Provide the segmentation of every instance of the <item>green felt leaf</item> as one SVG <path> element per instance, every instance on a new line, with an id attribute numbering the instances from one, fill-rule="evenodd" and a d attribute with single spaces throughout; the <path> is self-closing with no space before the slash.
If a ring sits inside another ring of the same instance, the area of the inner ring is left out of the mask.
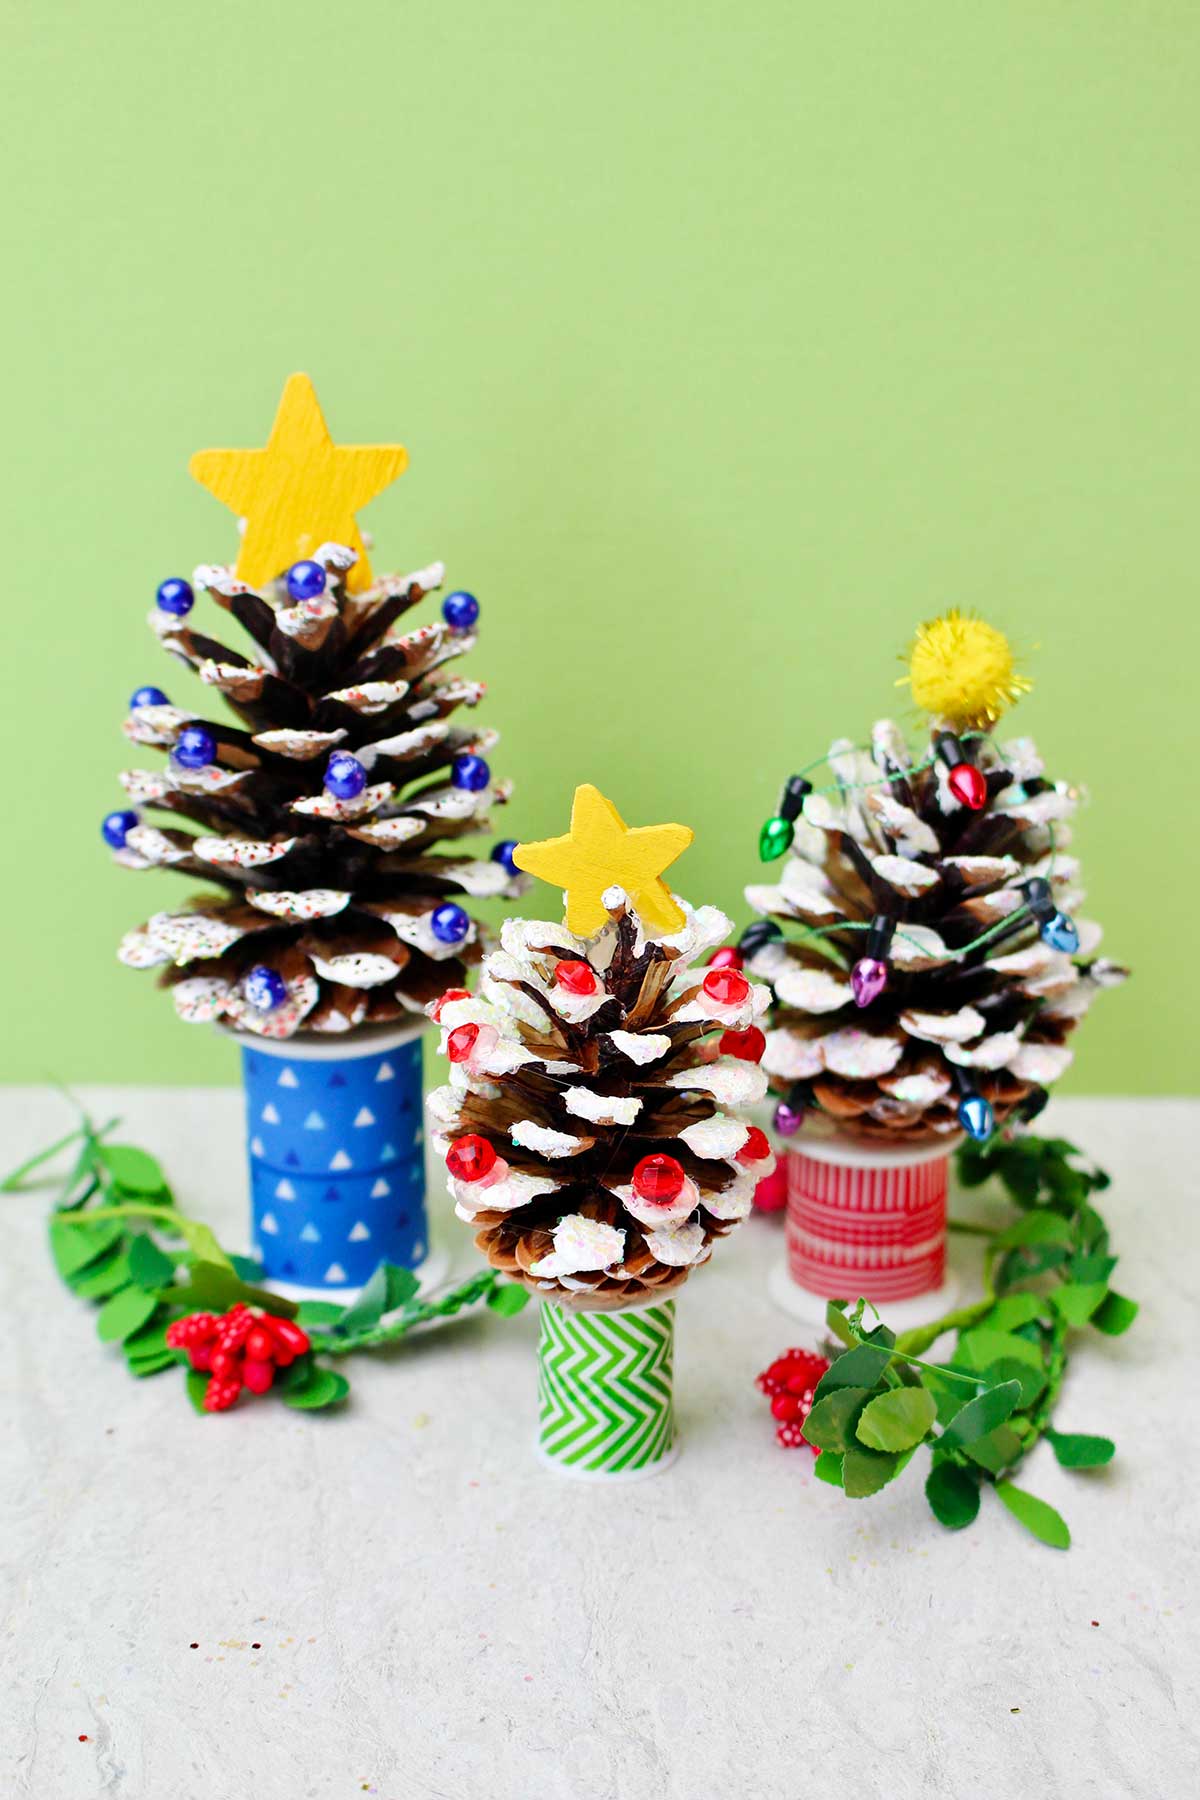
<path id="1" fill-rule="evenodd" d="M 856 1434 L 859 1441 L 874 1450 L 892 1452 L 910 1449 L 924 1439 L 936 1418 L 935 1398 L 923 1387 L 903 1387 L 878 1396 L 868 1402 L 857 1421 Z"/>
<path id="2" fill-rule="evenodd" d="M 1070 1261 L 1070 1278 L 1073 1282 L 1082 1283 L 1099 1282 L 1106 1285 L 1117 1263 L 1117 1256 L 1097 1251 L 1088 1253 L 1077 1253 Z"/>
<path id="3" fill-rule="evenodd" d="M 1043 1366 L 1043 1356 L 1039 1345 L 1010 1331 L 997 1330 L 986 1325 L 969 1330 L 961 1335 L 955 1349 L 955 1359 L 971 1369 L 980 1372 L 1002 1359 L 1015 1360 L 1041 1373 Z"/>
<path id="4" fill-rule="evenodd" d="M 1011 1425 L 1004 1423 L 965 1446 L 964 1453 L 975 1463 L 994 1475 L 1014 1466 L 1024 1452 L 1021 1439 Z"/>
<path id="5" fill-rule="evenodd" d="M 854 1445 L 844 1453 L 842 1467 L 842 1485 L 849 1498 L 868 1497 L 877 1492 L 899 1473 L 906 1458 L 895 1454 L 886 1454 Z"/>
<path id="6" fill-rule="evenodd" d="M 814 1473 L 817 1479 L 840 1488 L 843 1482 L 843 1458 L 841 1454 L 829 1451 L 824 1451 L 815 1458 Z"/>
<path id="7" fill-rule="evenodd" d="M 302 1386 L 285 1391 L 283 1395 L 286 1404 L 298 1409 L 311 1410 L 323 1409 L 341 1402 L 349 1392 L 349 1383 L 346 1378 L 330 1369 L 314 1366 L 310 1380 Z"/>
<path id="8" fill-rule="evenodd" d="M 156 1323 L 152 1322 L 124 1340 L 124 1347 L 127 1357 L 134 1359 L 159 1353 L 167 1348 L 166 1336 L 168 1322 L 164 1317 Z"/>
<path id="9" fill-rule="evenodd" d="M 1081 1284 L 1072 1282 L 1061 1285 L 1051 1292 L 1050 1299 L 1055 1308 L 1069 1324 L 1079 1327 L 1085 1325 L 1107 1295 L 1107 1284 L 1103 1282 Z"/>
<path id="10" fill-rule="evenodd" d="M 66 1280 L 96 1260 L 123 1238 L 125 1229 L 119 1220 L 71 1223 L 53 1218 L 49 1227 L 51 1253 L 59 1274 Z"/>
<path id="11" fill-rule="evenodd" d="M 844 1451 L 855 1442 L 855 1429 L 859 1415 L 874 1390 L 864 1387 L 838 1388 L 823 1397 L 816 1399 L 803 1425 L 803 1434 L 808 1441 L 823 1450 Z"/>
<path id="12" fill-rule="evenodd" d="M 1100 1305 L 1091 1316 L 1090 1323 L 1105 1334 L 1114 1336 L 1121 1335 L 1132 1325 L 1139 1311 L 1138 1303 L 1111 1289 Z"/>
<path id="13" fill-rule="evenodd" d="M 118 1248 L 115 1252 L 89 1267 L 71 1281 L 72 1290 L 79 1298 L 87 1300 L 104 1300 L 132 1283 L 127 1254 L 123 1248 Z"/>
<path id="14" fill-rule="evenodd" d="M 980 1321 L 980 1326 L 1003 1331 L 1010 1331 L 1039 1319 L 1047 1309 L 1047 1301 L 1043 1296 L 1027 1291 L 1018 1291 L 999 1298 L 984 1319 Z"/>
<path id="15" fill-rule="evenodd" d="M 113 1182 L 131 1195 L 152 1196 L 160 1194 L 166 1186 L 165 1176 L 158 1161 L 146 1151 L 135 1146 L 102 1144 L 98 1147 L 97 1158 Z"/>
<path id="16" fill-rule="evenodd" d="M 177 1358 L 173 1351 L 165 1350 L 156 1355 L 135 1359 L 127 1359 L 130 1371 L 135 1377 L 140 1378 L 153 1375 L 177 1364 Z"/>
<path id="17" fill-rule="evenodd" d="M 996 1362 L 987 1366 L 982 1372 L 990 1385 L 998 1385 L 1015 1380 L 1021 1388 L 1016 1410 L 1025 1411 L 1032 1407 L 1047 1385 L 1047 1374 L 1041 1362 L 1036 1366 L 1010 1357 L 1002 1357 Z"/>
<path id="18" fill-rule="evenodd" d="M 1108 1463 L 1115 1454 L 1115 1445 L 1111 1439 L 1103 1436 L 1068 1433 L 1063 1433 L 1047 1428 L 1045 1433 L 1060 1464 L 1068 1468 L 1088 1468 L 1102 1466 Z"/>
<path id="19" fill-rule="evenodd" d="M 186 1376 L 186 1389 L 189 1400 L 196 1412 L 202 1416 L 210 1416 L 205 1412 L 204 1399 L 210 1377 L 206 1373 L 188 1368 Z"/>
<path id="20" fill-rule="evenodd" d="M 944 1373 L 939 1366 L 924 1369 L 922 1379 L 923 1384 L 932 1395 L 937 1406 L 937 1423 L 943 1427 L 947 1425 L 975 1390 L 961 1380 L 953 1379 L 949 1373 Z M 978 1372 L 965 1370 L 962 1372 L 973 1376 Z"/>
<path id="21" fill-rule="evenodd" d="M 128 1252 L 130 1270 L 133 1280 L 144 1289 L 155 1290 L 166 1286 L 174 1280 L 175 1261 L 163 1251 L 149 1235 L 140 1233 L 132 1238 Z"/>
<path id="22" fill-rule="evenodd" d="M 385 1314 L 398 1309 L 416 1296 L 419 1290 L 420 1282 L 416 1274 L 408 1268 L 390 1263 L 384 1263 L 387 1287 Z"/>
<path id="23" fill-rule="evenodd" d="M 340 1327 L 348 1332 L 357 1332 L 370 1329 L 378 1323 L 386 1310 L 388 1297 L 388 1283 L 387 1264 L 380 1263 L 363 1287 L 357 1298 L 345 1309 Z"/>
<path id="24" fill-rule="evenodd" d="M 986 1390 L 960 1408 L 951 1420 L 940 1441 L 942 1447 L 947 1450 L 962 1447 L 984 1436 L 1009 1418 L 1021 1395 L 1017 1382 L 1008 1382 Z"/>
<path id="25" fill-rule="evenodd" d="M 993 1240 L 994 1249 L 1001 1250 L 1039 1244 L 1070 1245 L 1073 1240 L 1071 1222 L 1053 1211 L 1041 1209 L 1023 1216 Z"/>
<path id="26" fill-rule="evenodd" d="M 822 1399 L 837 1389 L 847 1387 L 874 1388 L 891 1360 L 889 1348 L 862 1344 L 836 1358 L 818 1384 L 815 1393 L 817 1400 Z"/>
<path id="27" fill-rule="evenodd" d="M 995 1484 L 995 1493 L 1014 1517 L 1042 1542 L 1057 1549 L 1067 1549 L 1070 1545 L 1070 1534 L 1067 1525 L 1055 1508 L 1037 1497 L 1006 1480 Z"/>
<path id="28" fill-rule="evenodd" d="M 291 1390 L 304 1387 L 310 1381 L 315 1364 L 312 1355 L 305 1353 L 277 1373 L 272 1390 L 278 1394 L 283 1394 Z"/>
<path id="29" fill-rule="evenodd" d="M 132 1285 L 124 1288 L 109 1299 L 101 1309 L 96 1322 L 97 1333 L 102 1342 L 122 1341 L 136 1332 L 147 1323 L 159 1306 L 158 1297 Z"/>
<path id="30" fill-rule="evenodd" d="M 296 1322 L 303 1327 L 312 1326 L 334 1326 L 340 1323 L 347 1308 L 345 1304 L 318 1300 L 304 1300 L 298 1304 L 295 1316 Z"/>
<path id="31" fill-rule="evenodd" d="M 233 1254 L 229 1256 L 229 1262 L 238 1278 L 248 1283 L 256 1283 L 261 1281 L 264 1272 L 262 1263 L 257 1259 L 252 1257 Z"/>
<path id="32" fill-rule="evenodd" d="M 978 1479 L 951 1461 L 936 1463 L 926 1480 L 925 1487 L 926 1498 L 935 1516 L 942 1525 L 953 1530 L 964 1528 L 973 1522 L 979 1511 L 980 1499 Z"/>
<path id="33" fill-rule="evenodd" d="M 531 1297 L 528 1290 L 518 1283 L 501 1283 L 492 1288 L 486 1299 L 486 1306 L 503 1318 L 514 1316 L 523 1309 Z"/>
<path id="34" fill-rule="evenodd" d="M 201 1259 L 191 1264 L 187 1283 L 170 1289 L 170 1301 L 187 1312 L 200 1310 L 223 1312 L 239 1301 L 287 1317 L 294 1317 L 298 1305 L 264 1289 L 248 1285 L 239 1280 L 230 1267 Z"/>
<path id="35" fill-rule="evenodd" d="M 847 1320 L 843 1303 L 831 1300 L 826 1305 L 826 1323 L 829 1330 L 844 1346 L 851 1347 L 854 1342 L 854 1337 Z"/>

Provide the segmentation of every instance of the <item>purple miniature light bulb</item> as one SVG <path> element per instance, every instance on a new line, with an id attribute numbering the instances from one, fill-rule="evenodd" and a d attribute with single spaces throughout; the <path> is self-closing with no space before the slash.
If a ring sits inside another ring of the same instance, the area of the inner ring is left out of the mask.
<path id="1" fill-rule="evenodd" d="M 888 983 L 889 964 L 887 958 L 895 928 L 895 921 L 887 915 L 879 914 L 873 918 L 864 954 L 853 966 L 850 979 L 855 1005 L 864 1009 L 882 994 Z"/>

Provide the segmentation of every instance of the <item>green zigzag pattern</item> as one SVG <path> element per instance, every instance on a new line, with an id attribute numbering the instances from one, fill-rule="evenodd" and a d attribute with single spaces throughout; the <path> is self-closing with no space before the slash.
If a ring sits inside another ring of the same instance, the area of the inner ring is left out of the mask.
<path id="1" fill-rule="evenodd" d="M 539 1352 L 539 1441 L 543 1452 L 555 1462 L 590 1472 L 620 1473 L 642 1469 L 668 1455 L 674 1440 L 673 1382 L 674 1300 L 659 1305 L 616 1313 L 573 1313 L 548 1302 L 542 1304 Z"/>

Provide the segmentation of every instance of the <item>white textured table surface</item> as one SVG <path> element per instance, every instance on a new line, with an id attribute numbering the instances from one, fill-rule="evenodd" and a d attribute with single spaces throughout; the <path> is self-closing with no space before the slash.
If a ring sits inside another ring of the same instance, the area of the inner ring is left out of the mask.
<path id="1" fill-rule="evenodd" d="M 1058 1102 L 1047 1116 L 1113 1172 L 1106 1208 L 1122 1255 L 1119 1285 L 1145 1304 L 1130 1335 L 1081 1345 L 1059 1410 L 1062 1427 L 1115 1435 L 1119 1459 L 1106 1471 L 1070 1475 L 1042 1445 L 1021 1479 L 1067 1515 L 1076 1542 L 1065 1555 L 1038 1546 L 993 1501 L 970 1530 L 950 1535 L 930 1518 L 916 1468 L 883 1496 L 856 1503 L 814 1481 L 807 1451 L 781 1452 L 752 1376 L 798 1333 L 766 1300 L 765 1272 L 782 1250 L 778 1223 L 755 1218 L 724 1245 L 679 1301 L 677 1389 L 685 1452 L 663 1477 L 607 1490 L 555 1479 L 533 1457 L 536 1315 L 462 1320 L 386 1355 L 352 1359 L 353 1402 L 338 1414 L 309 1417 L 264 1400 L 200 1421 L 173 1371 L 140 1384 L 94 1338 L 94 1312 L 60 1287 L 45 1250 L 40 1197 L 4 1199 L 4 1650 L 0 1793 L 46 1800 L 102 1795 L 128 1800 L 346 1800 L 366 1792 L 388 1800 L 675 1800 L 852 1795 L 855 1800 L 1039 1800 L 1043 1796 L 1181 1796 L 1194 1790 L 1197 1747 L 1197 1451 L 1183 1436 L 1184 1382 L 1195 1391 L 1198 1103 Z M 245 1241 L 240 1096 L 232 1090 L 90 1090 L 89 1105 L 123 1112 L 129 1136 L 162 1156 L 188 1209 L 208 1217 L 231 1246 Z M 66 1129 L 62 1102 L 48 1091 L 0 1091 L 4 1166 Z M 435 1232 L 470 1267 L 468 1235 L 443 1215 Z"/>

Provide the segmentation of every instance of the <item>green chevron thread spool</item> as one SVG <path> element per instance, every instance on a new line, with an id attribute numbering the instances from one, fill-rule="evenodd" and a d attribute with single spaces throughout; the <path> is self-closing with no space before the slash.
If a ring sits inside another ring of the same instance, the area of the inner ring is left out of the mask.
<path id="1" fill-rule="evenodd" d="M 659 1472 L 675 1458 L 675 1428 L 673 1401 L 674 1301 L 616 1312 L 578 1312 L 546 1302 L 542 1305 L 539 1350 L 539 1448 L 543 1458 L 564 1474 L 586 1479 L 630 1479 Z"/>

